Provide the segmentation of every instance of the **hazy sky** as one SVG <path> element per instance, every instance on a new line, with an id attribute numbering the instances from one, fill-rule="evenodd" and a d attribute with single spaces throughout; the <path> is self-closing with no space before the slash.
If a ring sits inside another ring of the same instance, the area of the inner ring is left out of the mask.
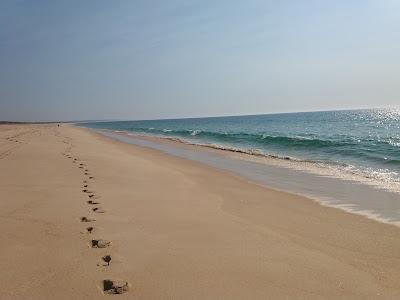
<path id="1" fill-rule="evenodd" d="M 400 105 L 400 0 L 344 0 L 326 1 L 314 0 L 270 1 L 266 0 L 180 1 L 172 0 L 114 1 L 0 0 L 0 119 L 17 120 L 139 119 L 173 117 L 246 114 L 329 109 L 393 106 Z"/>

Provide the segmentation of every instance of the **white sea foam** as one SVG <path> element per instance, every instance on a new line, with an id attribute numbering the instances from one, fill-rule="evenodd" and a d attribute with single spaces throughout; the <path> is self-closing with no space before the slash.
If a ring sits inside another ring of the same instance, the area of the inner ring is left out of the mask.
<path id="1" fill-rule="evenodd" d="M 201 130 L 192 130 L 191 134 L 189 135 L 194 136 L 195 136 L 200 133 L 201 133 Z"/>

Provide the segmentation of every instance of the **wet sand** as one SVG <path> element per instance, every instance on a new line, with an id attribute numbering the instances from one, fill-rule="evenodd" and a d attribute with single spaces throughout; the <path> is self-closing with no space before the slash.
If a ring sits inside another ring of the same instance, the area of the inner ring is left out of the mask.
<path id="1" fill-rule="evenodd" d="M 369 299 L 400 299 L 400 231 L 398 227 L 381 223 L 336 209 L 322 206 L 307 198 L 262 187 L 224 171 L 149 149 L 117 142 L 88 130 L 67 125 L 0 125 L 0 236 L 2 243 L 0 250 L 0 283 L 1 299 L 99 299 L 103 294 L 103 280 L 112 279 L 118 287 L 106 284 L 110 292 L 121 292 L 117 299 L 317 299 L 323 298 Z"/>

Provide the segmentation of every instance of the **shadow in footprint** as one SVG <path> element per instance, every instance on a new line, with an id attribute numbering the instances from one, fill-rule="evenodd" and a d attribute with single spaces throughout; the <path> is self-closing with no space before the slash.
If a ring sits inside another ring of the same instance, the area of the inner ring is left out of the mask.
<path id="1" fill-rule="evenodd" d="M 109 294 L 122 294 L 128 291 L 128 282 L 120 280 L 112 280 L 106 279 L 108 280 L 103 280 L 103 289 L 104 293 Z"/>
<path id="2" fill-rule="evenodd" d="M 111 242 L 109 241 L 98 239 L 100 240 L 92 240 L 91 243 L 91 247 L 94 248 L 105 248 L 110 246 Z"/>
<path id="3" fill-rule="evenodd" d="M 87 227 L 86 229 L 88 233 L 92 233 L 94 229 L 94 227 L 90 226 L 91 227 Z"/>
<path id="4" fill-rule="evenodd" d="M 110 255 L 106 255 L 102 257 L 102 259 L 106 264 L 107 262 L 107 266 L 109 266 L 110 265 L 111 257 Z"/>
<path id="5" fill-rule="evenodd" d="M 93 222 L 96 220 L 94 219 L 93 219 L 85 217 L 82 217 L 80 218 L 81 222 Z"/>
<path id="6" fill-rule="evenodd" d="M 92 200 L 88 200 L 87 203 L 91 205 L 96 205 L 100 203 Z"/>
<path id="7" fill-rule="evenodd" d="M 96 207 L 92 209 L 93 212 L 100 213 L 105 213 L 105 211 L 98 207 Z"/>

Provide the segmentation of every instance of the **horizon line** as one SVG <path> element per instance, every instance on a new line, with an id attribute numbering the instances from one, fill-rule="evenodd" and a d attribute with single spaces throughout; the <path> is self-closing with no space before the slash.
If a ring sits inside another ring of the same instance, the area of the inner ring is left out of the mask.
<path id="1" fill-rule="evenodd" d="M 7 124 L 40 124 L 63 123 L 79 123 L 102 122 L 116 122 L 139 121 L 152 121 L 171 120 L 192 119 L 215 118 L 243 117 L 250 116 L 275 115 L 285 114 L 308 113 L 325 112 L 346 111 L 369 110 L 396 109 L 400 109 L 400 107 L 392 106 L 387 106 L 383 107 L 356 108 L 325 109 L 305 111 L 293 111 L 281 112 L 259 113 L 230 114 L 226 115 L 214 115 L 181 117 L 166 117 L 156 118 L 134 119 L 94 119 L 72 120 L 60 120 L 38 121 L 22 121 L 4 120 L 0 120 L 0 125 Z"/>

